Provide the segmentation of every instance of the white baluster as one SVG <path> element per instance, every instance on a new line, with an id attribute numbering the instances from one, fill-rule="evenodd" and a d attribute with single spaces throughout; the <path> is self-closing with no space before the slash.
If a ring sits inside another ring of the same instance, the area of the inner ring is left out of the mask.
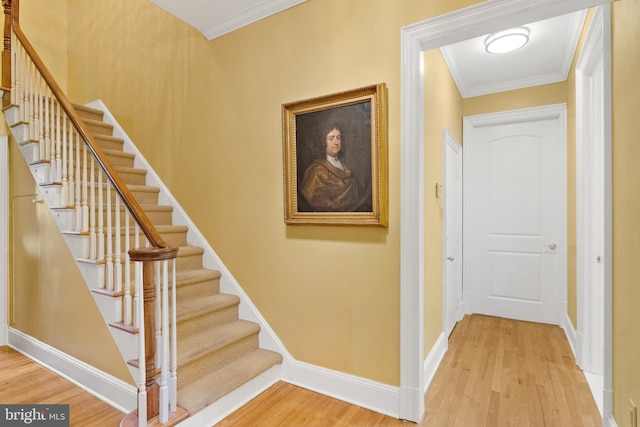
<path id="1" fill-rule="evenodd" d="M 87 146 L 83 142 L 83 154 L 84 158 L 83 169 L 83 218 L 88 218 L 90 242 L 90 253 L 89 258 L 92 260 L 98 260 L 97 238 L 96 227 L 96 188 L 93 157 L 91 155 L 91 162 L 89 166 L 87 155 Z M 90 199 L 87 207 L 87 192 L 90 188 Z M 87 174 L 87 170 L 90 166 L 89 172 L 91 177 L 91 181 L 90 183 Z M 84 216 L 86 212 L 89 216 Z"/>
<path id="2" fill-rule="evenodd" d="M 115 253 L 114 264 L 114 287 L 116 292 L 122 292 L 123 287 L 122 280 L 122 253 L 121 242 L 121 222 L 120 218 L 121 214 L 120 196 L 116 192 L 115 203 L 115 248 L 114 255 Z"/>
<path id="3" fill-rule="evenodd" d="M 66 113 L 62 119 L 61 144 L 62 157 L 61 168 L 62 188 L 62 206 L 67 206 L 70 204 L 68 198 L 69 194 L 68 183 L 67 169 L 68 165 L 67 160 L 68 149 L 67 138 L 67 121 Z"/>
<path id="4" fill-rule="evenodd" d="M 77 133 L 74 126 L 70 125 L 70 130 L 69 134 L 68 147 L 69 152 L 68 156 L 69 160 L 68 169 L 68 206 L 76 208 L 76 194 L 75 179 L 74 150 Z M 74 231 L 79 231 L 79 228 L 75 228 Z"/>
<path id="5" fill-rule="evenodd" d="M 81 164 L 80 159 L 80 152 L 81 148 L 80 143 L 80 137 L 78 133 L 76 136 L 76 177 L 75 181 L 76 187 L 75 194 L 76 192 L 76 231 L 80 232 L 84 232 L 88 231 L 88 219 L 82 209 L 82 200 L 86 200 L 87 195 L 86 178 L 83 182 L 81 175 L 81 170 L 86 170 L 86 166 Z M 86 221 L 87 227 L 85 230 L 84 224 Z M 80 191 L 82 186 L 82 192 Z M 88 254 L 84 255 L 88 257 Z"/>
<path id="6" fill-rule="evenodd" d="M 114 290 L 113 275 L 113 269 L 112 244 L 114 229 L 113 231 L 112 215 L 111 192 L 111 183 L 107 179 L 106 192 L 106 228 L 107 226 L 106 235 L 106 290 Z"/>
<path id="7" fill-rule="evenodd" d="M 162 269 L 161 318 L 161 342 L 162 340 L 161 348 L 160 363 L 161 371 L 159 397 L 159 419 L 160 423 L 166 423 L 169 417 L 170 401 L 169 378 L 169 300 L 168 277 L 168 260 L 162 260 Z"/>
<path id="8" fill-rule="evenodd" d="M 142 288 L 143 284 L 142 275 L 142 262 L 135 262 L 135 298 L 137 311 L 138 315 L 136 324 L 138 328 L 138 377 L 137 381 L 138 389 L 138 427 L 146 427 L 147 423 L 147 407 L 146 384 L 146 362 L 145 347 L 144 312 L 144 302 L 142 296 Z"/>
<path id="9" fill-rule="evenodd" d="M 97 249 L 98 253 L 97 258 L 99 260 L 104 260 L 105 245 L 104 226 L 104 211 L 103 188 L 103 184 L 102 173 L 100 169 L 98 172 L 98 184 L 97 211 L 98 215 L 97 242 Z M 92 169 L 92 176 L 96 176 L 93 173 L 93 166 Z M 93 163 L 93 156 L 92 161 Z"/>
<path id="10" fill-rule="evenodd" d="M 124 316 L 123 323 L 126 325 L 132 325 L 132 311 L 131 286 L 130 273 L 131 275 L 129 249 L 130 251 L 130 241 L 131 237 L 130 230 L 130 213 L 125 208 L 125 251 L 124 256 L 125 260 L 124 269 L 124 296 L 123 300 L 124 310 Z"/>
<path id="11" fill-rule="evenodd" d="M 171 328 L 170 332 L 171 338 L 171 358 L 170 362 L 171 376 L 170 386 L 171 392 L 170 411 L 174 413 L 177 409 L 177 319 L 177 310 L 176 306 L 177 302 L 176 292 L 177 294 L 176 285 L 176 259 L 171 260 L 172 266 L 172 275 L 171 308 Z"/>
<path id="12" fill-rule="evenodd" d="M 134 325 L 139 328 L 141 323 L 140 320 L 140 313 L 138 310 L 139 302 L 141 295 L 139 292 L 140 288 L 138 285 L 138 269 L 141 268 L 139 262 L 136 261 L 134 275 L 135 273 L 134 294 L 134 306 L 133 321 Z M 134 248 L 140 248 L 140 238 L 139 240 L 140 230 L 139 225 L 134 221 Z"/>
<path id="13" fill-rule="evenodd" d="M 61 182 L 62 178 L 62 158 L 61 160 L 62 153 L 61 138 L 61 118 L 62 114 L 60 102 L 57 102 L 56 129 L 56 136 L 55 157 L 56 161 L 55 166 L 55 177 L 54 182 Z"/>

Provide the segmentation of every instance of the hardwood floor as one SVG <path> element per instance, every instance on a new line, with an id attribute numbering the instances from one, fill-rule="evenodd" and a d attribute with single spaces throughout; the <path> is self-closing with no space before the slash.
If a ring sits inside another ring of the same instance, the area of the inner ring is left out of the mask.
<path id="1" fill-rule="evenodd" d="M 447 427 L 560 426 L 601 426 L 600 416 L 583 374 L 577 367 L 564 333 L 560 327 L 477 315 L 464 317 L 450 337 L 449 349 L 432 381 L 426 397 L 426 416 L 419 426 Z M 218 424 L 219 427 L 242 426 L 328 426 L 404 426 L 413 424 L 381 415 L 286 383 L 278 383 Z"/>
<path id="2" fill-rule="evenodd" d="M 87 427 L 118 427 L 125 414 L 36 363 L 21 354 L 3 345 L 0 349 L 0 404 L 69 404 L 70 426 Z"/>
<path id="3" fill-rule="evenodd" d="M 426 416 L 419 426 L 439 427 L 572 426 L 580 427 L 601 426 L 600 416 L 583 374 L 577 367 L 564 333 L 559 327 L 477 315 L 464 317 L 449 339 L 449 349 L 433 379 L 425 399 Z M 217 427 L 263 427 L 408 426 L 416 424 L 391 418 L 284 382 L 279 382 L 219 423 Z M 118 426 L 124 414 L 7 347 L 0 347 L 0 403 L 70 403 L 71 426 Z"/>

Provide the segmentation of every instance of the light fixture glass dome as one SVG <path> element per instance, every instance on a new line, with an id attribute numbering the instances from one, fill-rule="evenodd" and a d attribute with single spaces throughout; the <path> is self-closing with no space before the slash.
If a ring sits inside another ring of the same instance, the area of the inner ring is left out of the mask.
<path id="1" fill-rule="evenodd" d="M 484 42 L 486 51 L 492 54 L 498 54 L 512 52 L 526 45 L 529 40 L 529 29 L 525 27 L 518 27 L 494 33 L 487 37 Z"/>

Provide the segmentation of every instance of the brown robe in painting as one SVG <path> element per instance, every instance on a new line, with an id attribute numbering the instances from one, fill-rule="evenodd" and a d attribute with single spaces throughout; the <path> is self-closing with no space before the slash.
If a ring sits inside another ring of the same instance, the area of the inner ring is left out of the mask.
<path id="1" fill-rule="evenodd" d="M 321 160 L 316 160 L 306 170 L 301 184 L 300 191 L 310 205 L 318 211 L 345 212 L 355 211 L 370 195 L 359 188 L 350 168 L 342 161 L 343 170 L 334 166 L 326 159 Z"/>

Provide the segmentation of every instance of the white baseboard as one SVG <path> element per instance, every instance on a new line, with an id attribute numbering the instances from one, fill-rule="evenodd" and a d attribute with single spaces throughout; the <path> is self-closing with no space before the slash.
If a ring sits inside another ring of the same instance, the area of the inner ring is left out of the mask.
<path id="1" fill-rule="evenodd" d="M 605 419 L 603 423 L 603 426 L 606 427 L 618 427 L 618 426 L 613 416 L 611 416 L 607 418 L 609 419 Z"/>
<path id="2" fill-rule="evenodd" d="M 124 413 L 128 413 L 137 408 L 136 396 L 138 392 L 134 386 L 97 369 L 81 361 L 13 328 L 8 328 L 8 345 L 17 351 L 53 372 Z"/>
<path id="3" fill-rule="evenodd" d="M 564 331 L 572 351 L 574 356 L 574 358 L 578 359 L 577 346 L 578 341 L 576 332 L 569 317 L 567 313 L 565 313 L 561 320 L 561 327 Z"/>
<path id="4" fill-rule="evenodd" d="M 298 361 L 291 360 L 283 366 L 282 380 L 289 383 L 380 413 L 399 419 L 399 388 L 352 375 L 339 372 Z"/>
<path id="5" fill-rule="evenodd" d="M 424 361 L 424 372 L 425 386 L 424 393 L 426 393 L 431 382 L 442 360 L 448 349 L 448 339 L 445 333 L 443 331 L 438 338 Z"/>

